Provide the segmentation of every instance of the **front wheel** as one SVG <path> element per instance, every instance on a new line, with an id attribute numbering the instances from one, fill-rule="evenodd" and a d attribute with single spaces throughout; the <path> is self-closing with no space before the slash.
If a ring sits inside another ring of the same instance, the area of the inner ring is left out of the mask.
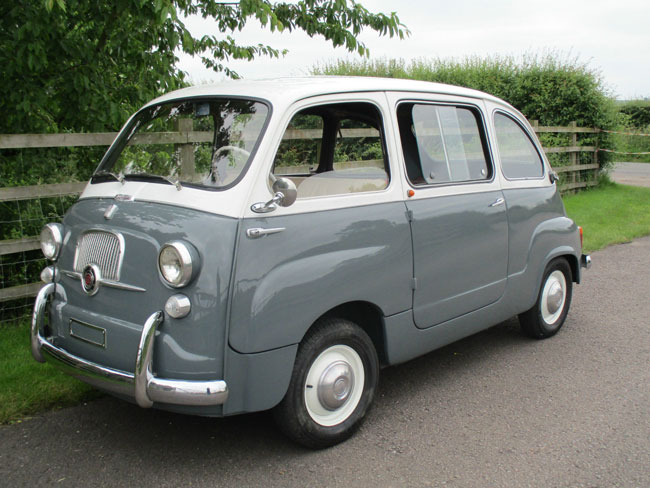
<path id="1" fill-rule="evenodd" d="M 524 333 L 531 337 L 540 339 L 553 336 L 560 330 L 567 316 L 572 296 L 572 274 L 570 266 L 565 259 L 559 258 L 550 262 L 545 270 L 537 301 L 531 309 L 519 315 L 520 324 Z"/>
<path id="2" fill-rule="evenodd" d="M 324 448 L 341 442 L 349 438 L 360 425 L 373 399 L 378 380 L 378 358 L 372 341 L 360 327 L 349 321 L 341 319 L 327 319 L 318 323 L 308 333 L 299 347 L 290 384 L 286 396 L 274 411 L 275 420 L 286 435 L 299 443 L 311 448 Z"/>

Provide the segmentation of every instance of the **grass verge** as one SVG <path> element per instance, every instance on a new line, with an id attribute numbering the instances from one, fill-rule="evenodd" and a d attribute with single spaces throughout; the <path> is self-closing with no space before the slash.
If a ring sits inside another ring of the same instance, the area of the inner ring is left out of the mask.
<path id="1" fill-rule="evenodd" d="M 563 199 L 567 214 L 579 225 L 583 227 L 584 237 L 584 251 L 591 252 L 613 244 L 628 242 L 635 238 L 650 234 L 650 188 L 636 187 L 618 184 L 605 180 L 596 188 L 565 197 Z"/>
<path id="2" fill-rule="evenodd" d="M 0 425 L 19 421 L 27 416 L 45 410 L 78 404 L 83 401 L 95 398 L 101 395 L 98 391 L 79 381 L 60 372 L 50 365 L 38 363 L 31 357 L 28 324 L 23 324 L 16 327 L 0 327 Z"/>
<path id="3" fill-rule="evenodd" d="M 73 405 L 98 397 L 102 394 L 76 379 L 65 375 L 49 365 L 35 362 L 31 356 L 29 345 L 29 326 L 24 324 L 17 327 L 0 327 L 0 424 L 10 423 L 45 410 Z M 565 197 L 564 202 L 567 212 L 584 230 L 584 248 L 588 253 L 611 244 L 626 242 L 638 237 L 650 234 L 650 189 L 620 185 L 605 181 L 598 188 Z"/>

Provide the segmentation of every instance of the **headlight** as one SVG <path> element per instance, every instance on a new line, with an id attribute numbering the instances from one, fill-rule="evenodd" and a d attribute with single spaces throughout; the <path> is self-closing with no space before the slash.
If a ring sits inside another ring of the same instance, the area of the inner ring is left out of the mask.
<path id="1" fill-rule="evenodd" d="M 49 223 L 44 226 L 40 234 L 40 244 L 42 252 L 46 258 L 53 261 L 57 259 L 62 246 L 63 236 L 63 227 L 61 224 L 53 223 Z"/>
<path id="2" fill-rule="evenodd" d="M 166 244 L 161 248 L 158 259 L 159 272 L 167 284 L 175 288 L 186 286 L 191 281 L 199 266 L 198 259 L 198 253 L 191 245 L 180 241 L 173 241 Z"/>

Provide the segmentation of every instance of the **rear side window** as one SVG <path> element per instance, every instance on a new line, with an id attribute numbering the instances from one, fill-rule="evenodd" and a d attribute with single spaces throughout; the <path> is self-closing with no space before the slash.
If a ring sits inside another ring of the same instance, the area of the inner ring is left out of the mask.
<path id="1" fill-rule="evenodd" d="M 496 113 L 494 119 L 497 141 L 502 168 L 504 176 L 510 179 L 533 178 L 539 178 L 543 176 L 543 163 L 541 158 L 529 136 L 517 122 L 507 115 L 500 113 Z"/>
<path id="2" fill-rule="evenodd" d="M 412 103 L 403 103 L 398 108 L 398 118 L 400 134 L 408 178 L 413 185 L 486 180 L 492 177 L 484 131 L 480 117 L 476 110 L 467 107 Z"/>

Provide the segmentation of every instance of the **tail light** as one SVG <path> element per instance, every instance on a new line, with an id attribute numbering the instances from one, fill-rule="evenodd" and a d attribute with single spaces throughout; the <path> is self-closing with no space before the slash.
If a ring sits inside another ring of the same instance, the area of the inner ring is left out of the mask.
<path id="1" fill-rule="evenodd" d="M 579 230 L 580 240 L 581 250 L 583 247 L 583 229 L 580 225 L 578 228 Z"/>

